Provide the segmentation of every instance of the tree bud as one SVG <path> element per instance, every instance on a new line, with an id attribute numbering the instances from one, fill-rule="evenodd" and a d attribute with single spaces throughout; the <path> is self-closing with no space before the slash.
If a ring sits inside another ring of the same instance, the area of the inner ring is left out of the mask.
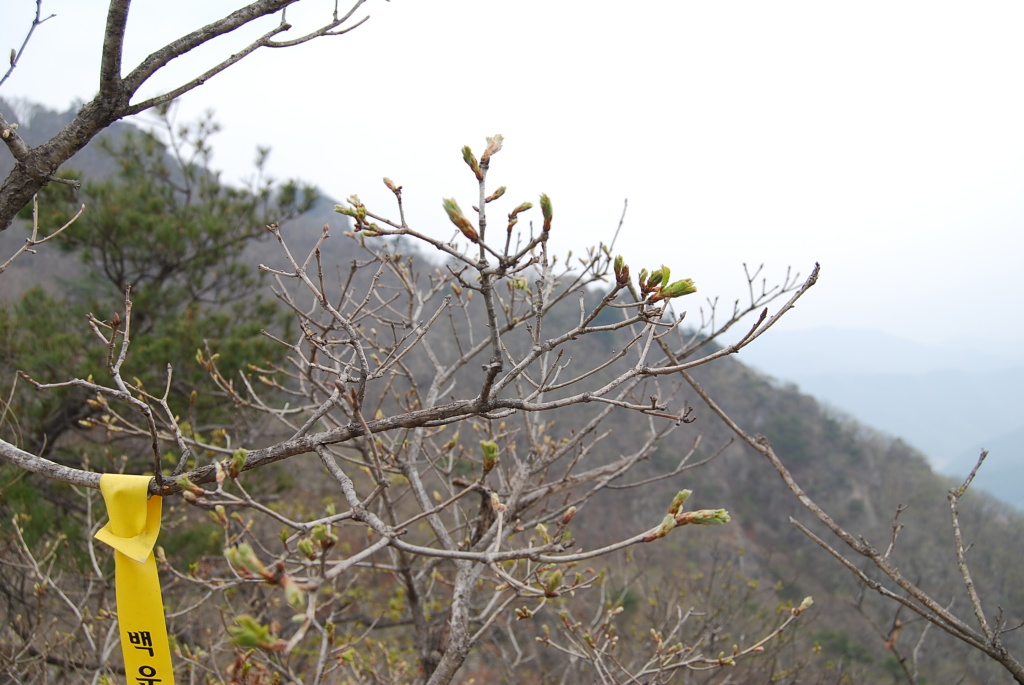
<path id="1" fill-rule="evenodd" d="M 542 230 L 546 232 L 550 231 L 551 223 L 553 212 L 550 198 L 545 194 L 541 194 L 540 201 L 543 217 L 543 225 Z"/>
<path id="2" fill-rule="evenodd" d="M 472 152 L 470 147 L 467 145 L 462 148 L 462 154 L 464 160 L 474 173 L 478 181 L 482 181 L 484 177 L 483 172 L 476 158 Z"/>
<path id="3" fill-rule="evenodd" d="M 809 608 L 813 603 L 813 599 L 810 595 L 804 598 L 799 606 L 791 609 L 792 616 L 798 616 Z"/>
<path id="4" fill-rule="evenodd" d="M 283 575 L 280 582 L 284 589 L 287 603 L 295 610 L 301 610 L 305 608 L 306 604 L 306 594 L 296 581 L 287 575 Z"/>
<path id="5" fill-rule="evenodd" d="M 568 525 L 571 521 L 575 514 L 577 509 L 575 505 L 568 508 L 563 515 L 561 522 L 562 526 Z"/>
<path id="6" fill-rule="evenodd" d="M 260 649 L 267 651 L 281 651 L 288 647 L 286 643 L 273 635 L 268 627 L 262 625 L 250 615 L 246 614 L 236 617 L 234 625 L 228 627 L 228 631 L 231 636 L 231 642 L 239 647 Z"/>
<path id="7" fill-rule="evenodd" d="M 443 199 L 443 206 L 449 218 L 452 222 L 463 234 L 466 238 L 475 243 L 479 242 L 479 235 L 467 218 L 463 215 L 462 211 L 454 199 Z"/>
<path id="8" fill-rule="evenodd" d="M 562 580 L 562 571 L 559 569 L 555 569 L 548 577 L 545 586 L 545 595 L 549 597 L 557 597 L 559 592 L 557 592 Z"/>
<path id="9" fill-rule="evenodd" d="M 682 507 L 692 494 L 692 491 L 688 489 L 683 489 L 673 499 L 668 512 L 674 516 L 680 512 Z"/>
<path id="10" fill-rule="evenodd" d="M 298 551 L 311 560 L 315 559 L 316 555 L 316 551 L 315 546 L 312 540 L 308 538 L 302 538 L 297 544 Z"/>
<path id="11" fill-rule="evenodd" d="M 481 163 L 485 165 L 489 163 L 490 158 L 499 151 L 502 149 L 503 137 L 501 134 L 497 134 L 492 137 L 487 137 L 487 146 L 481 157 Z"/>
<path id="12" fill-rule="evenodd" d="M 493 441 L 480 441 L 480 445 L 483 453 L 483 473 L 489 473 L 498 463 L 498 445 Z"/>
<path id="13" fill-rule="evenodd" d="M 262 575 L 267 571 L 260 561 L 249 543 L 244 542 L 235 546 L 229 547 L 224 550 L 224 555 L 227 560 L 233 567 L 240 568 L 255 574 Z"/>
<path id="14" fill-rule="evenodd" d="M 697 290 L 692 279 L 683 279 L 666 286 L 660 288 L 652 301 L 664 300 L 691 294 L 697 292 Z"/>
<path id="15" fill-rule="evenodd" d="M 236 478 L 242 471 L 245 465 L 247 454 L 247 450 L 243 448 L 238 448 L 233 453 L 229 465 L 228 472 L 231 478 Z"/>

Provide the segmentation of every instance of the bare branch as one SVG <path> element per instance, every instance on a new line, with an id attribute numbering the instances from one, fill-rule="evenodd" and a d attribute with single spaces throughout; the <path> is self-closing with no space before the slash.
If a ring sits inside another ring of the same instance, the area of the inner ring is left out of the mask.
<path id="1" fill-rule="evenodd" d="M 30 26 L 20 47 L 16 50 L 12 48 L 9 63 L 9 67 L 2 77 L 0 77 L 0 87 L 8 79 L 24 55 L 26 48 L 36 28 L 57 15 L 51 14 L 46 17 L 42 17 L 42 0 L 36 0 L 36 9 L 35 16 Z M 0 123 L 0 128 L 7 129 L 8 125 L 5 123 Z"/>

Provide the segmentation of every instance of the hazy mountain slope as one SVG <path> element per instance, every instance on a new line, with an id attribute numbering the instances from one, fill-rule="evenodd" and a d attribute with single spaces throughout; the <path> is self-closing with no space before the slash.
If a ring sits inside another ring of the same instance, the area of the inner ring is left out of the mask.
<path id="1" fill-rule="evenodd" d="M 978 486 L 1003 501 L 1014 504 L 1018 509 L 1024 509 L 1024 435 L 1024 425 L 1015 430 L 1004 434 L 991 436 L 979 441 L 977 445 L 964 445 L 956 462 L 964 473 L 976 462 L 981 447 L 988 450 L 989 455 L 977 479 Z"/>
<path id="2" fill-rule="evenodd" d="M 972 349 L 962 344 L 924 345 L 869 331 L 821 329 L 808 331 L 772 333 L 742 355 L 746 362 L 778 378 L 798 384 L 803 390 L 867 424 L 900 437 L 924 452 L 937 470 L 961 478 L 968 472 L 982 447 L 989 448 L 992 437 L 1017 435 L 1024 427 L 1024 346 L 1004 345 L 991 349 Z M 986 467 L 979 478 L 979 484 L 1024 511 L 1024 497 L 1009 482 L 1024 482 L 1024 442 L 1002 441 L 998 450 L 999 474 Z"/>

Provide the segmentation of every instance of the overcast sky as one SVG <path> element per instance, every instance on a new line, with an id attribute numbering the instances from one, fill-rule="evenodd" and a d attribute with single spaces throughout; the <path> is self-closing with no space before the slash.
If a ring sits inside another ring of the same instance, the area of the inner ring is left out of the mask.
<path id="1" fill-rule="evenodd" d="M 1019 345 L 1024 338 L 1021 300 L 1024 204 L 1024 4 L 1017 2 L 602 2 L 591 0 L 371 0 L 358 10 L 371 20 L 350 35 L 283 50 L 258 52 L 183 98 L 178 116 L 184 121 L 212 108 L 225 130 L 215 140 L 215 163 L 230 179 L 248 176 L 256 144 L 273 146 L 272 172 L 313 182 L 339 200 L 357 192 L 370 206 L 392 210 L 382 175 L 404 185 L 410 220 L 421 230 L 450 235 L 440 199 L 454 195 L 468 208 L 476 187 L 458 152 L 464 143 L 481 152 L 485 136 L 501 132 L 507 143 L 492 165 L 493 185 L 508 185 L 510 205 L 547 191 L 557 213 L 552 238 L 562 251 L 612 239 L 625 197 L 630 199 L 626 225 L 616 247 L 637 270 L 665 263 L 680 277 L 694 277 L 703 296 L 737 297 L 745 292 L 742 263 L 764 264 L 768 277 L 781 277 L 789 265 L 805 274 L 820 260 L 822 279 L 787 323 L 790 330 L 827 325 L 878 330 L 924 343 L 970 334 L 982 345 Z M 24 97 L 58 109 L 95 95 L 105 2 L 43 0 L 44 12 L 58 15 L 38 29 L 18 70 L 0 90 L 0 97 Z M 125 72 L 161 45 L 239 6 L 237 2 L 135 0 L 128 22 Z M 143 94 L 178 83 L 242 44 L 230 39 L 177 65 Z M 7 0 L 0 35 L 2 52 L 20 44 L 35 7 L 33 0 Z M 331 4 L 303 0 L 303 4 L 327 13 Z"/>

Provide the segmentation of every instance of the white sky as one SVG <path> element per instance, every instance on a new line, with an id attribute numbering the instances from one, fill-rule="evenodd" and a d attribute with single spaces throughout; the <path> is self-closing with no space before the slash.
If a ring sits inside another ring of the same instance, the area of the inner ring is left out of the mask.
<path id="1" fill-rule="evenodd" d="M 419 229 L 450 236 L 440 199 L 454 195 L 468 210 L 476 187 L 458 152 L 465 143 L 482 152 L 485 136 L 503 133 L 507 144 L 491 165 L 492 186 L 507 185 L 509 202 L 495 216 L 546 191 L 556 208 L 553 238 L 561 250 L 611 240 L 625 198 L 630 199 L 626 225 L 617 247 L 634 269 L 668 264 L 676 277 L 692 276 L 702 292 L 687 303 L 694 309 L 702 296 L 738 297 L 746 291 L 741 263 L 765 263 L 768 276 L 782 276 L 789 264 L 806 275 L 815 261 L 822 262 L 822 280 L 790 317 L 788 329 L 834 326 L 873 329 L 928 343 L 974 332 L 980 344 L 1004 345 L 1024 342 L 1020 263 L 1024 251 L 1024 4 L 1017 2 L 612 2 L 573 0 L 371 0 L 360 11 L 372 19 L 352 34 L 284 50 L 258 52 L 182 99 L 182 120 L 212 108 L 225 130 L 214 141 L 216 166 L 233 179 L 248 176 L 256 145 L 272 145 L 271 169 L 277 177 L 301 176 L 340 200 L 355 192 L 372 208 L 391 208 L 390 195 L 379 180 L 386 175 L 404 186 L 409 218 Z M 24 97 L 61 110 L 96 91 L 105 2 L 74 0 L 44 0 L 44 11 L 59 15 L 39 28 L 20 67 L 0 91 L 2 97 Z M 129 19 L 125 73 L 155 48 L 236 8 L 239 2 L 136 0 Z M 33 0 L 7 0 L 0 32 L 0 53 L 20 43 L 35 8 Z M 242 44 L 227 38 L 224 44 L 177 64 L 145 94 L 186 79 Z M 331 3 L 303 0 L 302 6 L 328 11 Z"/>

